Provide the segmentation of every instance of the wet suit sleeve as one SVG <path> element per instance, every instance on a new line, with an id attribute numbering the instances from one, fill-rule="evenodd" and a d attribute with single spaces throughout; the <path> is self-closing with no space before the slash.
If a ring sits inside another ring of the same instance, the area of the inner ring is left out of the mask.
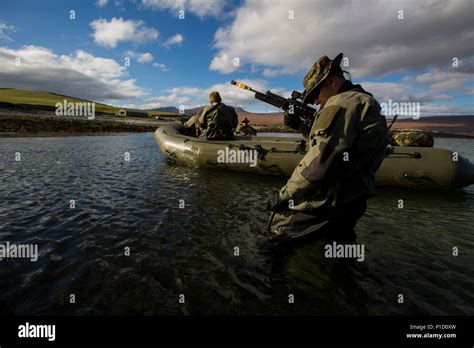
<path id="1" fill-rule="evenodd" d="M 298 200 L 317 185 L 319 184 L 326 175 L 330 175 L 330 171 L 342 158 L 344 152 L 349 150 L 352 145 L 357 134 L 357 118 L 347 114 L 346 110 L 336 105 L 332 105 L 326 107 L 321 110 L 312 128 L 309 139 L 310 144 L 309 150 L 300 162 L 285 186 L 280 191 L 280 200 L 285 201 L 291 199 Z"/>

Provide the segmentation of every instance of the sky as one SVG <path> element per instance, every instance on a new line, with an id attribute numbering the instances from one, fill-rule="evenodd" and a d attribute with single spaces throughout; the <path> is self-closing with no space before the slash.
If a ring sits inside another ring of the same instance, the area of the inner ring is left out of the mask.
<path id="1" fill-rule="evenodd" d="M 274 112 L 278 110 L 255 99 L 252 93 L 230 85 L 231 80 L 241 81 L 262 92 L 269 90 L 288 97 L 292 90 L 303 91 L 303 76 L 318 57 L 326 55 L 332 59 L 340 52 L 344 53 L 343 68 L 351 73 L 352 81 L 360 84 L 375 96 L 380 103 L 397 102 L 421 103 L 421 116 L 474 114 L 474 0 L 172 0 L 0 0 L 0 87 L 48 91 L 120 106 L 146 109 L 172 106 L 188 108 L 207 104 L 207 94 L 214 89 L 220 92 L 224 103 L 255 112 Z"/>

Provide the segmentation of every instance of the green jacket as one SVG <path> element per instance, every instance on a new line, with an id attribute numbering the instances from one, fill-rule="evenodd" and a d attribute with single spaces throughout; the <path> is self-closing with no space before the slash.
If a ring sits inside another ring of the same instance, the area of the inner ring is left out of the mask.
<path id="1" fill-rule="evenodd" d="M 341 89 L 340 93 L 328 99 L 327 103 L 317 114 L 309 135 L 309 150 L 296 168 L 287 183 L 280 191 L 280 199 L 285 200 L 293 200 L 293 210 L 302 211 L 312 214 L 319 208 L 337 208 L 358 198 L 369 197 L 375 195 L 375 181 L 374 174 L 379 167 L 385 155 L 388 142 L 387 124 L 384 116 L 380 115 L 381 107 L 371 94 L 367 93 L 358 85 L 354 85 L 347 81 Z"/>
<path id="2" fill-rule="evenodd" d="M 238 135 L 247 136 L 253 136 L 257 135 L 257 130 L 254 128 L 250 126 L 243 126 L 239 128 L 237 132 Z"/>
<path id="3" fill-rule="evenodd" d="M 198 120 L 200 127 L 204 130 L 201 136 L 207 139 L 232 139 L 234 131 L 238 124 L 238 117 L 233 107 L 229 107 L 222 103 L 219 103 L 214 105 L 210 105 L 204 108 Z"/>

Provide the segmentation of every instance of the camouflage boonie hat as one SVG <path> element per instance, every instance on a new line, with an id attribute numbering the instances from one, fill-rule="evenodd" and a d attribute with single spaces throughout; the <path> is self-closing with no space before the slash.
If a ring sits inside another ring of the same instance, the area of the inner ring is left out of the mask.
<path id="1" fill-rule="evenodd" d="M 250 122 L 248 118 L 246 118 L 240 123 L 245 124 Z"/>
<path id="2" fill-rule="evenodd" d="M 302 101 L 305 103 L 312 102 L 311 98 L 314 97 L 314 93 L 323 80 L 328 76 L 330 71 L 333 66 L 339 66 L 342 60 L 343 54 L 339 53 L 332 61 L 325 55 L 319 58 L 313 65 L 309 70 L 304 79 L 303 84 L 305 89 L 303 93 Z"/>

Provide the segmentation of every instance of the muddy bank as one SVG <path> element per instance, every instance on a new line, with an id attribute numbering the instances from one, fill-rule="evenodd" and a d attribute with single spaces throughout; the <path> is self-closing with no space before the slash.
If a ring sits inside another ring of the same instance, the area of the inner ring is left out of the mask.
<path id="1" fill-rule="evenodd" d="M 99 115 L 93 121 L 83 117 L 60 117 L 51 112 L 35 110 L 8 109 L 0 108 L 0 137 L 23 136 L 91 135 L 98 134 L 117 134 L 141 132 L 153 132 L 160 126 L 174 121 L 157 120 L 153 118 L 123 117 Z M 474 116 L 453 116 L 451 117 L 442 117 L 425 118 L 423 122 L 410 120 L 398 120 L 394 125 L 393 130 L 403 129 L 422 130 L 438 138 L 474 138 Z M 282 116 L 278 114 L 264 115 L 245 113 L 245 115 L 239 115 L 239 121 L 246 117 L 250 119 L 254 128 L 259 132 L 288 133 L 297 133 L 282 124 Z"/>
<path id="2" fill-rule="evenodd" d="M 114 133 L 149 132 L 153 132 L 161 125 L 168 123 L 164 121 L 147 120 L 119 119 L 112 117 L 100 116 L 93 120 L 89 120 L 83 117 L 60 117 L 48 115 L 6 115 L 0 113 L 0 136 L 15 136 L 22 135 L 39 136 L 62 135 L 76 135 Z"/>

